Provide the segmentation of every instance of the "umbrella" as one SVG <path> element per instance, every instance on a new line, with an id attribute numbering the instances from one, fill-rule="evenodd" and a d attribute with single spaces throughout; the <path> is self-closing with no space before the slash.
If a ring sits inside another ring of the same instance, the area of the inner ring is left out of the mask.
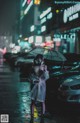
<path id="1" fill-rule="evenodd" d="M 36 56 L 38 54 L 42 54 L 43 55 L 45 59 L 57 61 L 66 61 L 66 59 L 63 54 L 58 51 L 52 49 L 48 49 L 40 47 L 38 47 L 33 49 L 29 52 L 28 57 L 29 55 L 32 56 Z"/>
<path id="2" fill-rule="evenodd" d="M 44 58 L 49 60 L 60 61 L 66 61 L 66 59 L 63 54 L 58 51 L 54 50 L 48 50 L 44 52 Z"/>

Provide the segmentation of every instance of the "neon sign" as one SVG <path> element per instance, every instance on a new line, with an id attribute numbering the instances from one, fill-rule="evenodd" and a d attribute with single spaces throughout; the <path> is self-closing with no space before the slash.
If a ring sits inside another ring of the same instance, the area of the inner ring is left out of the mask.
<path id="1" fill-rule="evenodd" d="M 31 33 L 32 32 L 35 30 L 35 26 L 33 24 L 30 29 Z"/>
<path id="2" fill-rule="evenodd" d="M 45 16 L 50 12 L 51 12 L 51 8 L 50 6 L 47 10 L 43 11 L 44 12 L 40 15 L 40 19 L 41 19 Z"/>
<path id="3" fill-rule="evenodd" d="M 23 4 L 22 2 L 22 7 L 24 7 L 26 3 L 26 0 L 24 0 Z"/>
<path id="4" fill-rule="evenodd" d="M 30 9 L 33 4 L 33 0 L 32 0 L 26 9 L 25 8 L 24 14 L 26 15 Z"/>
<path id="5" fill-rule="evenodd" d="M 24 0 L 23 4 L 22 2 L 22 7 L 24 7 L 26 3 L 29 4 L 30 4 L 31 0 Z"/>
<path id="6" fill-rule="evenodd" d="M 51 12 L 47 15 L 47 19 L 51 19 L 53 15 L 52 16 L 52 12 Z"/>
<path id="7" fill-rule="evenodd" d="M 71 21 L 79 17 L 79 14 L 77 13 L 73 15 L 74 16 L 69 17 L 69 21 Z"/>
<path id="8" fill-rule="evenodd" d="M 64 10 L 64 14 L 63 19 L 64 23 L 67 23 L 69 17 L 69 21 L 73 21 L 71 20 L 78 18 L 79 14 L 78 16 L 78 12 L 80 11 L 80 4 L 77 4 Z M 77 14 L 76 15 L 76 13 L 77 13 Z M 74 16 L 73 17 L 73 15 L 74 15 Z"/>
<path id="9" fill-rule="evenodd" d="M 27 0 L 27 4 L 30 4 L 31 0 Z"/>
<path id="10" fill-rule="evenodd" d="M 46 26 L 42 26 L 41 28 L 41 32 L 44 32 L 46 30 Z"/>
<path id="11" fill-rule="evenodd" d="M 41 18 L 41 23 L 42 25 L 45 21 L 46 23 L 46 18 L 45 16 L 42 20 Z"/>

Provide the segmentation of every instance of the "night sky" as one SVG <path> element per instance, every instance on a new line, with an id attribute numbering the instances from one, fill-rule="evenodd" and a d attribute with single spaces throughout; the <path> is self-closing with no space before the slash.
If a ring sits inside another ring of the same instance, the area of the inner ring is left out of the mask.
<path id="1" fill-rule="evenodd" d="M 0 35 L 11 34 L 14 32 L 15 25 L 16 21 L 16 7 L 17 9 L 16 5 L 16 1 L 18 0 L 0 0 Z"/>

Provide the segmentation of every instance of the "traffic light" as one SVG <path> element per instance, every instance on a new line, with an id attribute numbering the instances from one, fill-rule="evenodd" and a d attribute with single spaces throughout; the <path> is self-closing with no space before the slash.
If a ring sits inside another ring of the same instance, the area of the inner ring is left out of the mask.
<path id="1" fill-rule="evenodd" d="M 39 5 L 41 1 L 42 0 L 34 0 L 34 4 L 37 5 Z"/>

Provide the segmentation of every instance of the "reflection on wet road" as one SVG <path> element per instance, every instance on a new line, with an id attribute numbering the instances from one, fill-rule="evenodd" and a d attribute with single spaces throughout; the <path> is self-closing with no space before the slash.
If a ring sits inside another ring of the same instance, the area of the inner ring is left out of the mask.
<path id="1" fill-rule="evenodd" d="M 0 114 L 9 114 L 10 119 L 10 123 L 28 123 L 28 122 L 30 119 L 30 83 L 26 81 L 22 80 L 21 81 L 19 77 L 20 73 L 17 71 L 11 71 L 9 67 L 9 66 L 1 64 L 0 67 Z"/>
<path id="2" fill-rule="evenodd" d="M 30 83 L 25 80 L 27 79 L 20 79 L 20 74 L 17 70 L 13 71 L 10 69 L 8 65 L 4 64 L 0 64 L 0 114 L 9 114 L 10 122 L 11 123 L 29 123 L 30 117 Z M 55 112 L 53 112 L 53 117 L 45 118 L 45 123 L 80 123 L 80 118 L 79 116 L 73 117 L 70 113 L 70 115 L 65 115 L 65 116 L 60 114 L 59 112 L 58 114 L 58 110 Z M 38 116 L 37 110 L 35 107 L 35 113 L 34 115 L 36 119 Z M 39 123 L 40 119 L 37 119 L 39 120 L 35 120 L 38 121 L 33 123 Z M 68 114 L 68 112 L 66 113 Z M 53 105 L 54 107 L 54 104 Z"/>

